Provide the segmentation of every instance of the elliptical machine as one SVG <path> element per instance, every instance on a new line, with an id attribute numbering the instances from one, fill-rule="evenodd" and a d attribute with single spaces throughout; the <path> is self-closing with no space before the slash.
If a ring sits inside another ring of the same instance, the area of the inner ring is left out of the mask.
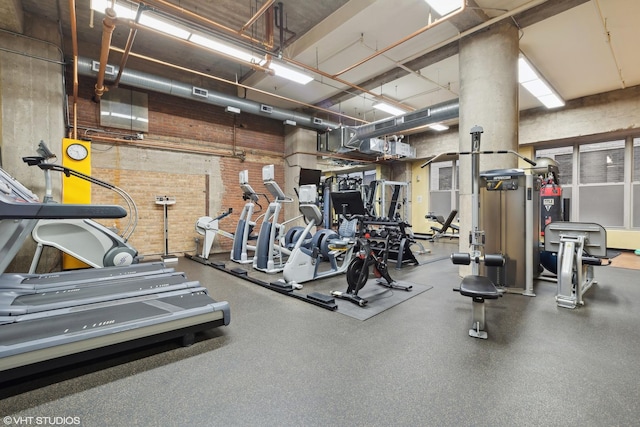
<path id="1" fill-rule="evenodd" d="M 339 234 L 330 229 L 323 229 L 316 232 L 311 239 L 307 239 L 313 228 L 322 223 L 323 215 L 317 204 L 318 194 L 316 185 L 302 185 L 299 190 L 299 209 L 308 225 L 300 232 L 283 270 L 283 281 L 297 289 L 301 288 L 300 284 L 313 280 L 332 276 L 344 273 L 347 269 L 352 256 L 355 240 L 357 220 L 343 220 L 339 228 Z M 328 261 L 330 267 L 322 271 L 319 269 L 323 261 Z"/>
<path id="2" fill-rule="evenodd" d="M 207 216 L 201 217 L 197 220 L 195 227 L 196 232 L 206 237 L 205 238 L 202 250 L 201 258 L 208 260 L 215 237 L 218 234 L 233 240 L 233 245 L 230 255 L 230 259 L 235 262 L 243 264 L 253 262 L 252 254 L 255 250 L 255 246 L 247 243 L 256 237 L 251 234 L 257 222 L 251 220 L 256 204 L 262 211 L 262 207 L 258 202 L 259 196 L 248 183 L 248 170 L 244 170 L 239 173 L 239 180 L 240 186 L 243 192 L 243 200 L 247 201 L 242 210 L 236 228 L 234 235 L 219 228 L 219 221 L 231 214 L 232 210 L 231 208 L 217 217 L 213 218 Z"/>
<path id="3" fill-rule="evenodd" d="M 30 166 L 36 166 L 43 170 L 45 175 L 45 192 L 44 203 L 55 203 L 52 196 L 51 171 L 63 172 L 67 177 L 74 176 L 115 192 L 123 198 L 129 211 L 129 221 L 122 234 L 118 234 L 94 220 L 86 219 L 39 220 L 32 232 L 32 236 L 38 245 L 28 273 L 35 273 L 43 250 L 44 246 L 54 247 L 94 268 L 99 268 L 113 266 L 126 266 L 139 261 L 137 250 L 126 242 L 134 231 L 138 220 L 137 208 L 131 196 L 123 190 L 116 186 L 63 166 L 52 163 L 57 158 L 41 140 L 37 150 L 39 156 L 26 157 L 22 160 Z"/>
<path id="4" fill-rule="evenodd" d="M 296 220 L 302 217 L 301 215 L 286 221 L 279 222 L 279 218 L 283 203 L 289 203 L 293 201 L 291 198 L 287 197 L 274 179 L 275 176 L 274 165 L 268 165 L 263 167 L 263 181 L 265 186 L 274 199 L 269 205 L 263 219 L 257 239 L 255 253 L 253 260 L 253 268 L 270 274 L 281 272 L 285 266 L 287 257 L 291 255 L 291 250 L 286 247 L 285 235 L 286 224 Z"/>

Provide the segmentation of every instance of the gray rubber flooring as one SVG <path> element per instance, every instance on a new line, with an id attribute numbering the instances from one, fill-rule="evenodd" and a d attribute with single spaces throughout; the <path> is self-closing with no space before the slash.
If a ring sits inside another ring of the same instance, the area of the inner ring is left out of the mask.
<path id="1" fill-rule="evenodd" d="M 599 283 L 586 293 L 585 306 L 574 310 L 558 308 L 554 302 L 555 284 L 541 281 L 535 286 L 536 298 L 510 294 L 486 304 L 489 340 L 469 338 L 471 300 L 451 291 L 459 284 L 458 270 L 447 259 L 391 271 L 393 277 L 434 287 L 363 322 L 279 294 L 183 258 L 176 267 L 208 287 L 213 298 L 231 303 L 231 325 L 204 333 L 193 346 L 184 348 L 168 343 L 100 361 L 73 367 L 0 390 L 0 415 L 5 425 L 14 425 L 30 416 L 34 425 L 39 417 L 74 417 L 84 426 L 554 426 L 640 426 L 640 281 L 637 270 L 597 266 L 595 276 Z M 456 245 L 447 241 L 424 245 L 434 252 L 421 258 L 426 260 L 456 250 Z M 347 287 L 343 276 L 335 277 L 336 288 Z"/>

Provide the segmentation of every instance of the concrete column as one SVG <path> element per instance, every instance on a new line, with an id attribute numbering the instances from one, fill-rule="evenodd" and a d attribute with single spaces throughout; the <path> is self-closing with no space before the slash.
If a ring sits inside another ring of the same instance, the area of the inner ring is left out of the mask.
<path id="1" fill-rule="evenodd" d="M 460 105 L 459 148 L 461 152 L 471 150 L 471 128 L 476 125 L 482 126 L 484 130 L 481 141 L 481 150 L 518 150 L 518 82 L 517 61 L 519 53 L 518 30 L 512 23 L 501 23 L 475 35 L 461 40 L 459 52 L 460 86 Z M 460 251 L 468 251 L 468 237 L 472 222 L 472 209 L 471 196 L 472 188 L 471 165 L 471 156 L 460 156 L 459 184 L 460 188 Z M 517 157 L 505 154 L 480 155 L 480 170 L 517 167 Z M 470 268 L 460 268 L 460 275 L 470 274 Z"/>
<path id="2" fill-rule="evenodd" d="M 288 195 L 295 195 L 294 188 L 298 187 L 300 168 L 317 169 L 317 158 L 314 153 L 317 151 L 317 132 L 297 127 L 285 126 L 284 157 L 285 161 L 284 165 L 285 185 L 284 192 Z M 284 206 L 284 218 L 289 219 L 299 215 L 298 206 L 298 201 L 294 199 L 294 203 L 286 203 Z M 305 225 L 301 219 L 299 222 L 289 224 L 289 228 L 296 225 Z"/>

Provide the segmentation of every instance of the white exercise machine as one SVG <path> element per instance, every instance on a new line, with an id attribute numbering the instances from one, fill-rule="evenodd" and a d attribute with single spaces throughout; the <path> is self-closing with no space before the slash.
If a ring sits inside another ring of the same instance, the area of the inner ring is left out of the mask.
<path id="1" fill-rule="evenodd" d="M 138 252 L 127 241 L 136 228 L 138 216 L 135 203 L 129 194 L 116 186 L 57 164 L 49 163 L 57 158 L 48 148 L 45 143 L 41 141 L 37 149 L 39 156 L 26 157 L 22 160 L 30 166 L 36 166 L 43 170 L 45 175 L 45 196 L 42 200 L 46 203 L 55 203 L 52 196 L 51 171 L 55 171 L 79 178 L 113 191 L 122 197 L 129 211 L 129 221 L 121 234 L 116 233 L 110 229 L 91 219 L 40 219 L 32 230 L 32 236 L 37 244 L 36 251 L 30 267 L 29 273 L 35 273 L 43 250 L 45 246 L 53 247 L 95 268 L 114 266 L 126 266 L 138 261 Z"/>
<path id="2" fill-rule="evenodd" d="M 317 204 L 318 194 L 316 185 L 302 185 L 299 190 L 299 210 L 304 217 L 307 225 L 299 236 L 284 267 L 283 274 L 283 281 L 295 288 L 301 288 L 300 284 L 317 279 L 333 276 L 346 272 L 353 253 L 357 228 L 357 219 L 351 220 L 342 219 L 338 233 L 330 229 L 322 229 L 315 232 L 310 240 L 306 238 L 318 225 L 322 224 L 323 215 Z M 321 269 L 322 264 L 328 268 Z"/>
<path id="3" fill-rule="evenodd" d="M 286 196 L 275 180 L 275 174 L 274 165 L 268 165 L 263 167 L 262 171 L 264 184 L 267 189 L 274 199 L 269 205 L 264 215 L 260 228 L 256 244 L 255 254 L 253 260 L 253 268 L 271 274 L 282 272 L 286 263 L 287 257 L 291 254 L 291 250 L 286 247 L 285 234 L 287 224 L 300 219 L 303 215 L 297 216 L 287 221 L 279 222 L 283 203 L 290 203 L 294 201 Z"/>

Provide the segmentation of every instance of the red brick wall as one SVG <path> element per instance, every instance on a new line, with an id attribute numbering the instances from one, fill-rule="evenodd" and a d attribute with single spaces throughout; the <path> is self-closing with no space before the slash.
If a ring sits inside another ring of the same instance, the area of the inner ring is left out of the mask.
<path id="1" fill-rule="evenodd" d="M 284 189 L 284 130 L 281 122 L 245 113 L 238 115 L 226 113 L 222 107 L 148 91 L 149 129 L 143 142 L 147 144 L 155 141 L 179 145 L 184 152 L 205 148 L 230 150 L 234 145 L 235 132 L 235 150 L 246 152 L 245 161 L 235 158 L 210 155 L 212 163 L 219 163 L 222 180 L 222 188 L 204 174 L 196 174 L 186 166 L 184 170 L 166 171 L 159 164 L 157 171 L 149 171 L 149 166 L 123 168 L 119 157 L 111 167 L 93 165 L 92 175 L 121 187 L 133 197 L 139 209 L 139 223 L 129 242 L 143 255 L 156 255 L 164 252 L 163 219 L 162 207 L 154 203 L 155 195 L 175 196 L 177 200 L 175 205 L 169 207 L 169 252 L 195 251 L 194 237 L 199 237 L 194 228 L 197 218 L 207 215 L 208 205 L 220 206 L 220 212 L 208 212 L 208 216 L 215 217 L 231 206 L 234 213 L 221 222 L 220 228 L 233 233 L 244 203 L 238 180 L 239 171 L 249 169 L 250 183 L 257 193 L 266 193 L 262 180 L 262 166 L 269 164 L 276 165 L 276 179 Z M 92 101 L 95 80 L 80 77 L 78 112 L 78 137 L 117 137 L 107 131 L 126 134 L 126 130 L 102 128 L 99 123 L 99 104 Z M 118 196 L 98 187 L 92 190 L 92 203 L 122 204 Z M 167 160 L 166 164 L 170 164 L 183 153 L 159 149 L 145 148 L 160 152 Z M 214 250 L 230 250 L 232 241 L 219 235 Z M 138 141 L 126 141 L 127 146 L 135 146 Z M 115 223 L 121 230 L 126 223 L 120 221 Z M 262 197 L 260 202 L 266 210 L 267 201 Z M 85 132 L 83 128 L 103 130 Z"/>

